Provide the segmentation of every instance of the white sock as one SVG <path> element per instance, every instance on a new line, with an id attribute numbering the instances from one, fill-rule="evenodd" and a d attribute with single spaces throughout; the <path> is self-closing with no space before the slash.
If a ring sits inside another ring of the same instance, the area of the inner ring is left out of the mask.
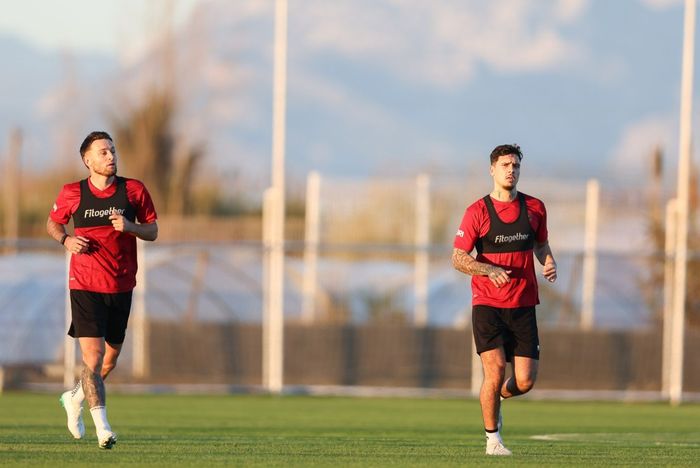
<path id="1" fill-rule="evenodd" d="M 95 425 L 96 431 L 99 435 L 100 432 L 111 432 L 111 427 L 107 420 L 107 414 L 105 406 L 97 406 L 90 409 L 91 414 Z"/>
<path id="2" fill-rule="evenodd" d="M 82 386 L 82 381 L 78 381 L 78 382 L 71 392 L 71 397 L 72 401 L 82 406 L 83 402 L 85 398 L 84 392 Z"/>
<path id="3" fill-rule="evenodd" d="M 495 432 L 485 432 L 488 442 L 495 443 L 502 443 L 502 441 L 499 430 Z"/>

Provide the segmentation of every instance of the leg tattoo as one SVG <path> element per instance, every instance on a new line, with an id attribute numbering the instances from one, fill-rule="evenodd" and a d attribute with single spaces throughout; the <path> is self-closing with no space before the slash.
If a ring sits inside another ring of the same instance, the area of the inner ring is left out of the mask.
<path id="1" fill-rule="evenodd" d="M 104 407 L 106 402 L 105 388 L 103 380 L 99 373 L 96 373 L 86 366 L 85 366 L 82 372 L 81 381 L 82 381 L 83 389 L 89 408 L 100 407 Z"/>

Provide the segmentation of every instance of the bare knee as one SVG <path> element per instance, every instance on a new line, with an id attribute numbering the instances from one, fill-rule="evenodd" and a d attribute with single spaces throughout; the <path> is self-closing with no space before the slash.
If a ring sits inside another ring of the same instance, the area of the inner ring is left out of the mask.
<path id="1" fill-rule="evenodd" d="M 95 337 L 80 337 L 79 340 L 81 351 L 82 359 L 86 367 L 91 371 L 95 373 L 99 373 L 105 357 L 105 347 L 103 339 Z"/>
<path id="2" fill-rule="evenodd" d="M 102 368 L 104 359 L 104 350 L 98 349 L 82 349 L 82 358 L 84 363 L 91 371 L 96 372 L 100 372 Z"/>
<path id="3" fill-rule="evenodd" d="M 120 354 L 121 350 L 121 344 L 116 345 L 110 343 L 106 343 L 106 351 L 103 362 L 102 369 L 102 378 L 106 377 L 117 365 L 118 358 Z"/>
<path id="4" fill-rule="evenodd" d="M 506 367 L 505 363 L 499 363 L 495 362 L 493 363 L 489 363 L 489 365 L 484 367 L 484 385 L 491 386 L 496 388 L 500 388 L 504 380 L 505 376 Z"/>
<path id="5" fill-rule="evenodd" d="M 116 360 L 112 361 L 104 361 L 102 365 L 101 372 L 103 378 L 107 376 L 116 366 Z"/>
<path id="6" fill-rule="evenodd" d="M 506 367 L 506 362 L 493 362 L 484 367 L 485 377 L 488 378 L 503 379 L 505 375 Z"/>
<path id="7" fill-rule="evenodd" d="M 538 361 L 530 358 L 516 356 L 515 359 L 513 369 L 513 377 L 508 382 L 506 386 L 506 396 L 515 396 L 529 392 L 534 386 L 538 372 Z"/>
<path id="8" fill-rule="evenodd" d="M 103 361 L 101 372 L 101 375 L 103 379 L 107 377 L 112 370 L 117 366 L 118 355 L 108 354 Z"/>
<path id="9" fill-rule="evenodd" d="M 110 371 L 116 367 L 119 355 L 119 353 L 108 349 L 103 361 L 103 369 L 106 369 Z"/>
<path id="10" fill-rule="evenodd" d="M 529 378 L 520 379 L 516 380 L 516 384 L 519 391 L 523 394 L 528 392 L 533 388 L 535 383 L 535 379 L 533 378 L 527 377 Z"/>

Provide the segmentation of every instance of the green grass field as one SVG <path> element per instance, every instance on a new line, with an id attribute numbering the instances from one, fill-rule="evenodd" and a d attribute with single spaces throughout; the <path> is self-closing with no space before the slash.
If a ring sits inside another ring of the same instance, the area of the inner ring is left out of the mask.
<path id="1" fill-rule="evenodd" d="M 515 455 L 509 459 L 485 457 L 478 401 L 456 399 L 386 399 L 318 397 L 128 395 L 109 396 L 108 407 L 111 424 L 119 436 L 119 443 L 110 451 L 98 450 L 89 414 L 86 420 L 87 438 L 77 441 L 72 439 L 65 428 L 64 414 L 56 395 L 20 393 L 0 394 L 0 465 L 36 465 L 69 466 L 106 464 L 139 466 L 148 465 L 173 466 L 238 465 L 255 466 L 470 466 L 498 464 L 563 466 L 656 465 L 698 465 L 700 461 L 700 405 L 689 405 L 673 408 L 663 404 L 647 404 L 508 401 L 504 404 L 504 440 Z"/>

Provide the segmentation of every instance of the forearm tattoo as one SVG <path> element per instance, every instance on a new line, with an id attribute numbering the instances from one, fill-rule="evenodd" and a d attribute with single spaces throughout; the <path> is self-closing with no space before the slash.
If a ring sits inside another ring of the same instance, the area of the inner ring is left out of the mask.
<path id="1" fill-rule="evenodd" d="M 104 383 L 102 377 L 97 373 L 85 366 L 82 372 L 81 378 L 84 394 L 90 408 L 105 406 L 106 400 Z"/>
<path id="2" fill-rule="evenodd" d="M 484 263 L 476 261 L 471 255 L 465 251 L 457 248 L 453 249 L 453 255 L 452 259 L 454 268 L 459 271 L 469 275 L 482 275 L 486 276 L 495 271 L 497 267 Z"/>
<path id="3" fill-rule="evenodd" d="M 547 257 L 553 258 L 552 252 L 548 242 L 544 242 L 546 243 L 540 244 L 535 246 L 534 251 L 535 256 L 542 265 L 546 264 Z"/>

